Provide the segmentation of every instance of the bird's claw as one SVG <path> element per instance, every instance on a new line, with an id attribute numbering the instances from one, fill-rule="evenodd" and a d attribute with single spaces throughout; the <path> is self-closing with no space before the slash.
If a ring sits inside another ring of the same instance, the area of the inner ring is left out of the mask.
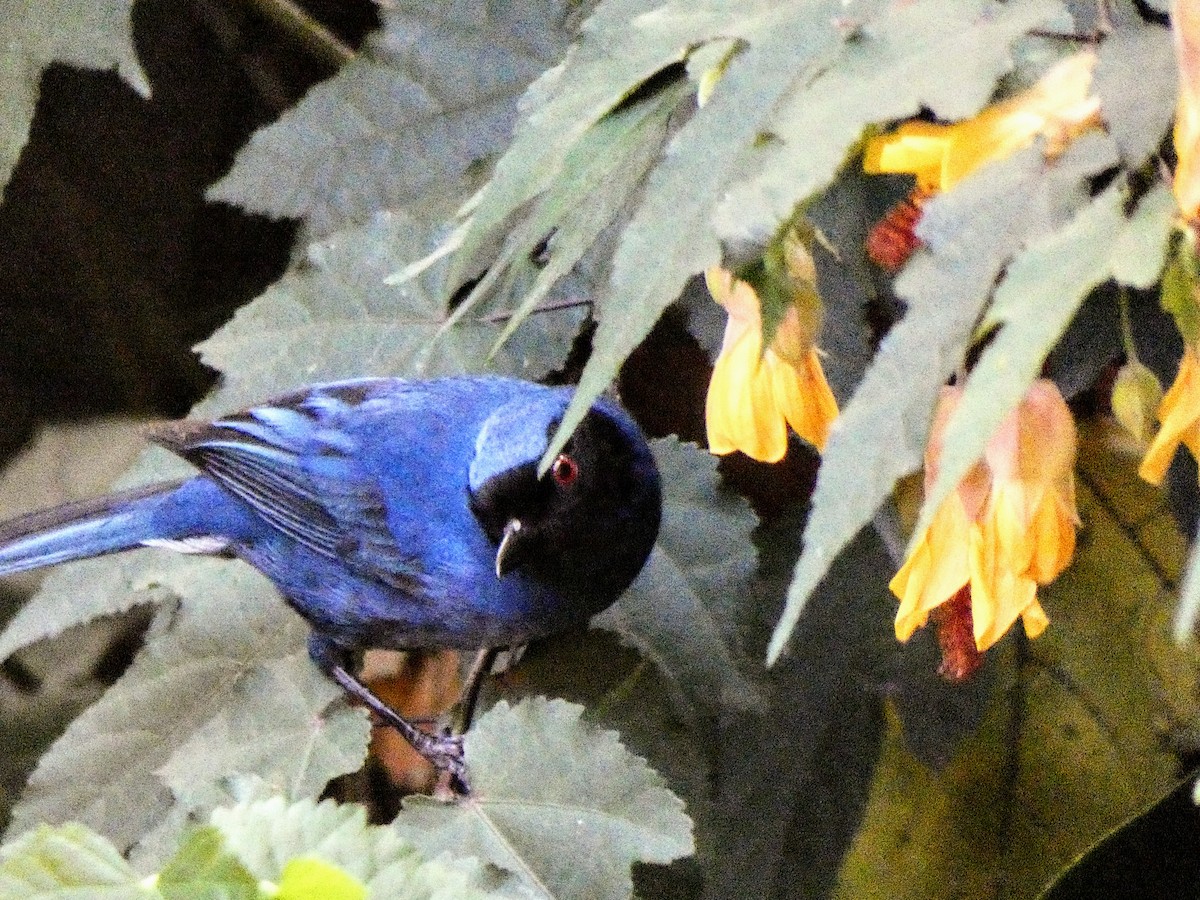
<path id="1" fill-rule="evenodd" d="M 451 789 L 455 794 L 466 796 L 470 791 L 466 776 L 463 737 L 446 730 L 436 735 L 421 732 L 416 750 L 440 772 L 445 772 L 449 777 Z"/>

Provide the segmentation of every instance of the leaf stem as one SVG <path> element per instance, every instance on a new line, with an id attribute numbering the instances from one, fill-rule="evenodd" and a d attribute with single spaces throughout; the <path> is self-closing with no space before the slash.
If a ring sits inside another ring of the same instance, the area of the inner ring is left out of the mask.
<path id="1" fill-rule="evenodd" d="M 1128 362 L 1139 362 L 1132 330 L 1127 289 L 1123 286 L 1119 289 L 1118 302 L 1120 316 L 1121 334 L 1123 346 Z"/>
<path id="2" fill-rule="evenodd" d="M 315 57 L 336 68 L 340 68 L 355 57 L 355 51 L 341 40 L 293 0 L 244 0 L 259 14 L 291 37 Z"/>
<path id="3" fill-rule="evenodd" d="M 591 306 L 593 301 L 581 298 L 571 297 L 537 306 L 529 312 L 531 316 L 540 313 L 556 311 L 583 306 Z M 491 314 L 480 318 L 478 321 L 489 324 L 496 324 L 507 321 L 512 318 L 515 313 L 511 310 Z"/>

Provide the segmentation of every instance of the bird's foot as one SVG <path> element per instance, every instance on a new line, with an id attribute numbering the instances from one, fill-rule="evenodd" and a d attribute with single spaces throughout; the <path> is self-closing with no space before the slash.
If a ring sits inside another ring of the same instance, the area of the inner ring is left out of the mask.
<path id="1" fill-rule="evenodd" d="M 469 794 L 470 790 L 466 777 L 463 737 L 451 733 L 447 728 L 439 734 L 430 734 L 419 730 L 410 741 L 416 751 L 433 765 L 435 769 L 448 775 L 451 790 L 455 795 L 465 796 Z"/>

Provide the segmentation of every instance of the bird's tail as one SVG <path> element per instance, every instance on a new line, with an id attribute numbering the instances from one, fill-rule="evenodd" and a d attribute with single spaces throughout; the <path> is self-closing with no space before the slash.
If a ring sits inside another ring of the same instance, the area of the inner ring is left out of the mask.
<path id="1" fill-rule="evenodd" d="M 98 498 L 80 501 L 33 513 L 0 525 L 0 576 L 132 548 L 146 541 L 164 537 L 153 513 L 165 497 L 178 489 L 180 482 L 143 487 Z"/>

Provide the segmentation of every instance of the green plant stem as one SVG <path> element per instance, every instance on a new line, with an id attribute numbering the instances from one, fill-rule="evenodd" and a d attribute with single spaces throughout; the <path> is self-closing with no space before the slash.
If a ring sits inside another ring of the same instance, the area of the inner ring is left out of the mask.
<path id="1" fill-rule="evenodd" d="M 314 56 L 338 69 L 355 57 L 355 51 L 341 40 L 292 0 L 245 0 L 248 4 L 264 18 L 282 30 Z"/>

